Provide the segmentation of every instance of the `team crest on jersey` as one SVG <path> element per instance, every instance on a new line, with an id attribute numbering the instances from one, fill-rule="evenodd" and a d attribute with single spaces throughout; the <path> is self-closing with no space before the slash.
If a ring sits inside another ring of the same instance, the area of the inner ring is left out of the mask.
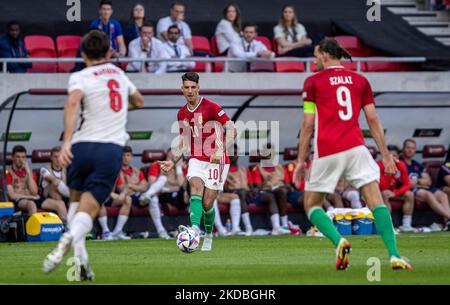
<path id="1" fill-rule="evenodd" d="M 203 123 L 203 119 L 202 115 L 199 115 L 198 118 L 198 122 L 201 126 Z"/>

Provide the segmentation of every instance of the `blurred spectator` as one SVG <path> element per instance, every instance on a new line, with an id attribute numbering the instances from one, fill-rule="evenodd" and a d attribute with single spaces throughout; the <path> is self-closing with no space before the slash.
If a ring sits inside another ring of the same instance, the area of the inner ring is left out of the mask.
<path id="1" fill-rule="evenodd" d="M 176 165 L 176 166 L 166 173 L 161 172 L 159 164 L 157 162 L 153 163 L 148 172 L 148 178 L 150 186 L 141 197 L 140 204 L 143 205 L 149 204 L 149 212 L 160 238 L 169 238 L 169 236 L 161 221 L 160 202 L 164 204 L 169 203 L 175 206 L 180 210 L 186 209 L 186 205 L 184 201 L 184 190 L 182 187 L 185 182 L 185 178 L 183 172 L 183 168 L 184 164 L 182 158 Z M 166 160 L 172 160 L 174 157 L 170 148 L 166 154 Z"/>
<path id="2" fill-rule="evenodd" d="M 274 36 L 278 45 L 278 54 L 281 56 L 308 57 L 313 56 L 314 48 L 313 41 L 309 38 L 308 38 L 306 30 L 304 26 L 298 22 L 293 5 L 285 5 L 282 9 L 281 16 L 278 25 L 274 27 Z"/>
<path id="3" fill-rule="evenodd" d="M 12 21 L 7 24 L 7 33 L 0 37 L 0 58 L 26 58 L 30 55 L 26 47 L 23 39 L 21 35 L 20 25 L 16 22 Z M 7 67 L 7 71 L 11 73 L 23 73 L 27 71 L 27 69 L 32 67 L 32 63 L 8 63 Z"/>
<path id="4" fill-rule="evenodd" d="M 269 51 L 263 43 L 255 39 L 257 36 L 257 25 L 252 23 L 244 25 L 243 29 L 244 33 L 243 38 L 236 42 L 233 42 L 228 52 L 228 57 L 233 58 L 253 59 L 254 58 L 264 58 L 268 59 L 273 57 L 275 55 L 270 51 Z M 229 72 L 249 72 L 256 63 L 244 62 L 229 62 Z"/>
<path id="5" fill-rule="evenodd" d="M 359 209 L 363 207 L 363 203 L 361 201 L 361 197 L 360 192 L 351 186 L 345 178 L 341 178 L 338 183 L 336 190 L 337 194 L 340 196 L 341 200 L 345 200 L 349 202 L 350 204 L 350 208 L 355 209 Z M 344 204 L 341 205 L 345 206 Z"/>
<path id="6" fill-rule="evenodd" d="M 234 43 L 240 43 L 241 33 L 241 24 L 240 9 L 236 3 L 230 3 L 224 8 L 223 13 L 223 17 L 216 27 L 215 35 L 217 44 L 218 50 L 221 56 L 226 56 L 229 48 Z"/>
<path id="7" fill-rule="evenodd" d="M 286 165 L 285 169 L 287 177 L 287 184 L 289 188 L 288 197 L 288 202 L 295 206 L 299 207 L 303 206 L 304 192 L 305 185 L 305 181 L 306 180 L 302 179 L 300 184 L 297 188 L 293 182 L 293 174 L 298 160 L 294 160 Z M 311 165 L 311 161 L 309 159 L 309 150 L 306 157 L 305 177 L 307 176 Z"/>
<path id="8" fill-rule="evenodd" d="M 140 32 L 140 28 L 141 28 L 145 21 L 145 9 L 143 5 L 144 4 L 138 3 L 136 4 L 135 4 L 131 12 L 131 15 L 129 23 L 125 26 L 124 33 L 125 45 L 129 45 L 130 42 L 135 39 L 139 37 Z"/>
<path id="9" fill-rule="evenodd" d="M 99 5 L 99 18 L 91 22 L 89 29 L 96 29 L 100 30 L 104 32 L 108 35 L 110 39 L 110 43 L 112 51 L 111 57 L 116 58 L 125 56 L 127 52 L 121 25 L 117 20 L 111 18 L 113 12 L 113 8 L 112 1 L 106 0 L 102 0 Z"/>
<path id="10" fill-rule="evenodd" d="M 13 146 L 12 155 L 12 165 L 6 167 L 6 181 L 9 200 L 13 202 L 16 208 L 27 213 L 30 216 L 36 213 L 38 208 L 40 208 L 43 201 L 38 194 L 38 187 L 36 183 L 36 177 L 33 173 L 27 161 L 26 150 L 22 145 Z"/>
<path id="11" fill-rule="evenodd" d="M 140 194 L 146 190 L 148 186 L 148 184 L 139 168 L 130 166 L 133 156 L 132 150 L 130 146 L 125 146 L 123 150 L 122 165 L 121 171 L 117 180 L 115 192 L 111 193 L 110 197 L 107 201 L 101 208 L 98 219 L 103 231 L 103 240 L 112 240 L 117 239 L 126 240 L 131 239 L 122 231 L 128 219 L 131 209 L 132 204 L 138 205 Z M 105 206 L 120 206 L 119 215 L 114 229 L 112 233 L 110 233 L 107 223 L 107 215 Z"/>
<path id="12" fill-rule="evenodd" d="M 239 219 L 241 218 L 245 228 L 245 236 L 251 236 L 253 232 L 253 228 L 250 221 L 250 214 L 249 216 L 247 201 L 250 190 L 251 191 L 250 187 L 252 184 L 252 175 L 249 169 L 243 166 L 239 166 L 238 161 L 239 157 L 238 155 L 237 146 L 235 146 L 233 155 L 229 156 L 230 162 L 230 168 L 224 187 L 224 192 L 218 196 L 218 200 L 221 202 L 230 204 L 230 214 L 232 226 L 232 235 L 240 235 L 241 231 L 239 223 Z"/>
<path id="13" fill-rule="evenodd" d="M 40 169 L 40 178 L 39 185 L 41 188 L 44 201 L 42 204 L 43 209 L 55 211 L 64 223 L 67 221 L 67 211 L 66 202 L 68 202 L 69 196 L 69 189 L 67 185 L 66 174 L 66 170 L 61 165 L 59 161 L 59 155 L 62 148 L 58 146 L 51 149 L 51 162 L 49 166 Z"/>
<path id="14" fill-rule="evenodd" d="M 176 25 L 173 25 L 168 28 L 167 34 L 168 32 L 168 41 L 164 43 L 166 51 L 171 58 L 178 58 L 182 59 L 187 58 L 192 56 L 188 48 L 183 44 L 179 43 L 180 31 Z M 195 62 L 167 62 L 167 72 L 186 72 L 191 69 L 195 68 Z"/>
<path id="15" fill-rule="evenodd" d="M 446 193 L 449 199 L 450 197 L 450 153 L 447 153 L 447 158 L 443 165 L 442 165 L 438 174 L 438 177 L 436 186 Z"/>
<path id="16" fill-rule="evenodd" d="M 449 200 L 447 194 L 435 187 L 432 187 L 432 181 L 430 176 L 426 171 L 424 165 L 413 159 L 416 153 L 416 142 L 412 139 L 406 139 L 403 144 L 403 159 L 407 166 L 409 174 L 411 189 L 414 194 L 416 199 L 427 203 L 431 208 L 435 212 L 442 217 L 447 228 L 448 228 L 450 217 L 450 211 Z M 435 226 L 436 230 L 437 226 Z"/>
<path id="17" fill-rule="evenodd" d="M 140 29 L 140 37 L 130 42 L 128 57 L 133 59 L 156 58 L 170 58 L 170 56 L 167 52 L 163 42 L 154 37 L 154 26 L 146 22 Z M 167 68 L 167 62 L 130 62 L 127 67 L 127 72 L 149 72 L 158 74 L 161 73 L 165 73 Z"/>
<path id="18" fill-rule="evenodd" d="M 171 5 L 170 16 L 165 17 L 160 19 L 157 24 L 157 37 L 164 41 L 168 41 L 168 33 L 167 33 L 169 26 L 173 25 L 177 25 L 180 30 L 180 36 L 181 43 L 184 43 L 189 49 L 191 54 L 193 54 L 193 49 L 192 36 L 190 28 L 188 24 L 184 21 L 185 15 L 185 5 L 179 2 L 176 2 Z"/>
<path id="19" fill-rule="evenodd" d="M 288 228 L 287 203 L 287 186 L 284 184 L 289 181 L 284 168 L 281 164 L 273 164 L 269 167 L 263 167 L 260 163 L 252 169 L 252 177 L 255 189 L 259 191 L 255 199 L 255 203 L 258 205 L 269 205 L 270 215 L 272 226 L 272 235 L 290 234 L 290 230 Z M 268 156 L 270 160 L 268 163 L 272 162 L 276 153 L 274 148 L 271 143 L 268 143 L 264 149 L 263 156 Z"/>
<path id="20" fill-rule="evenodd" d="M 406 164 L 401 160 L 399 158 L 400 149 L 394 145 L 389 145 L 388 149 L 395 161 L 398 171 L 395 176 L 388 175 L 384 173 L 384 166 L 381 159 L 378 163 L 380 170 L 380 188 L 384 201 L 390 212 L 392 212 L 392 208 L 390 203 L 390 199 L 395 199 L 403 201 L 402 212 L 403 210 L 403 216 L 402 225 L 398 228 L 403 232 L 414 232 L 415 230 L 412 226 L 412 217 L 414 209 L 414 195 L 410 189 L 409 173 Z"/>

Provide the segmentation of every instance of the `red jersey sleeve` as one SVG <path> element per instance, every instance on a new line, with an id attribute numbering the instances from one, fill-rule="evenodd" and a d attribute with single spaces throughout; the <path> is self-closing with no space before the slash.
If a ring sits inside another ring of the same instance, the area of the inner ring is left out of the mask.
<path id="1" fill-rule="evenodd" d="M 160 168 L 158 163 L 153 163 L 150 167 L 148 172 L 148 176 L 151 177 L 151 176 L 156 177 L 158 177 L 160 174 Z"/>
<path id="2" fill-rule="evenodd" d="M 365 85 L 362 98 L 362 107 L 367 106 L 365 105 L 373 104 L 375 103 L 372 89 L 370 84 L 367 79 L 364 78 L 365 82 Z"/>
<path id="3" fill-rule="evenodd" d="M 254 167 L 256 168 L 253 168 L 252 173 L 252 180 L 255 185 L 258 184 L 264 183 L 263 182 L 263 181 L 258 167 Z"/>
<path id="4" fill-rule="evenodd" d="M 223 125 L 230 120 L 229 116 L 226 113 L 222 108 L 222 107 L 217 104 L 213 103 L 211 105 L 211 109 L 213 112 L 213 116 L 214 120 L 218 122 Z"/>
<path id="5" fill-rule="evenodd" d="M 315 93 L 314 82 L 312 77 L 308 77 L 305 81 L 304 83 L 302 97 L 303 97 L 303 101 L 307 101 L 314 102 L 316 101 Z"/>
<path id="6" fill-rule="evenodd" d="M 11 185 L 12 183 L 12 177 L 10 173 L 8 172 L 10 171 L 6 171 L 6 181 L 7 185 Z"/>
<path id="7" fill-rule="evenodd" d="M 402 161 L 397 162 L 397 167 L 400 172 L 400 179 L 401 187 L 400 187 L 394 191 L 394 195 L 397 196 L 401 196 L 405 194 L 410 188 L 410 182 L 408 170 L 404 162 Z"/>
<path id="8" fill-rule="evenodd" d="M 116 186 L 120 186 L 123 185 L 123 181 L 120 176 L 119 176 L 117 180 Z"/>
<path id="9" fill-rule="evenodd" d="M 141 171 L 140 170 L 139 179 L 140 182 L 145 181 L 145 177 L 143 172 Z"/>

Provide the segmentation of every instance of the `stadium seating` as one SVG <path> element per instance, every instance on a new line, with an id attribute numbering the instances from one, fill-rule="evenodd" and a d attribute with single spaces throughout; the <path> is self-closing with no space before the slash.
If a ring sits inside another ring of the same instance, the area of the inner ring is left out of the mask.
<path id="1" fill-rule="evenodd" d="M 52 38 L 48 36 L 31 35 L 24 38 L 25 44 L 30 53 L 30 58 L 56 58 L 55 46 Z M 27 71 L 30 72 L 42 72 L 53 73 L 57 72 L 57 63 L 33 63 L 32 68 Z"/>
<path id="2" fill-rule="evenodd" d="M 254 39 L 261 42 L 266 46 L 266 48 L 270 51 L 274 50 L 272 49 L 271 40 L 270 42 L 269 38 L 262 36 L 258 36 Z"/>
<path id="3" fill-rule="evenodd" d="M 79 49 L 81 41 L 81 36 L 59 36 L 56 38 L 57 54 L 59 58 L 75 58 Z M 75 65 L 75 63 L 58 63 L 58 72 L 64 73 L 68 73 Z"/>
<path id="4" fill-rule="evenodd" d="M 444 146 L 445 145 L 425 145 L 423 148 L 423 157 L 424 159 L 435 158 L 440 158 L 440 159 L 444 158 L 446 154 L 446 150 Z M 429 173 L 434 184 L 436 183 L 439 170 L 443 163 L 442 161 L 425 161 L 424 163 L 426 171 Z"/>
<path id="5" fill-rule="evenodd" d="M 34 163 L 50 163 L 51 161 L 51 149 L 37 149 L 32 151 L 31 162 Z"/>
<path id="6" fill-rule="evenodd" d="M 142 163 L 146 164 L 151 163 L 157 161 L 161 161 L 165 159 L 166 157 L 166 155 L 164 151 L 162 150 L 144 150 L 142 153 L 142 160 L 141 158 Z"/>
<path id="7" fill-rule="evenodd" d="M 210 44 L 208 38 L 203 36 L 192 36 L 193 48 L 194 56 L 207 56 L 211 54 L 212 53 Z"/>
<path id="8" fill-rule="evenodd" d="M 278 72 L 304 72 L 305 70 L 305 64 L 302 62 L 275 62 L 275 71 Z"/>
<path id="9" fill-rule="evenodd" d="M 220 55 L 219 52 L 217 45 L 216 37 L 214 36 L 212 37 L 211 38 L 211 48 L 212 54 L 216 57 Z"/>

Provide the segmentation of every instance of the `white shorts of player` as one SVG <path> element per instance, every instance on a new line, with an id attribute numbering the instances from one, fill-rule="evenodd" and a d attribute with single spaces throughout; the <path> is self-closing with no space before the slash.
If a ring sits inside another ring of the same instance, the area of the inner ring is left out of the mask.
<path id="1" fill-rule="evenodd" d="M 205 187 L 209 189 L 215 190 L 222 191 L 228 174 L 229 168 L 229 164 L 216 164 L 199 160 L 192 158 L 189 160 L 187 177 L 188 181 L 193 177 L 197 177 L 203 180 Z"/>
<path id="2" fill-rule="evenodd" d="M 345 178 L 354 188 L 358 189 L 365 185 L 375 181 L 379 182 L 380 176 L 380 172 L 379 167 L 365 146 L 358 146 L 351 149 L 338 153 L 313 160 L 310 168 L 309 177 L 306 181 L 304 190 L 312 192 L 334 193 L 336 187 L 340 178 Z"/>

